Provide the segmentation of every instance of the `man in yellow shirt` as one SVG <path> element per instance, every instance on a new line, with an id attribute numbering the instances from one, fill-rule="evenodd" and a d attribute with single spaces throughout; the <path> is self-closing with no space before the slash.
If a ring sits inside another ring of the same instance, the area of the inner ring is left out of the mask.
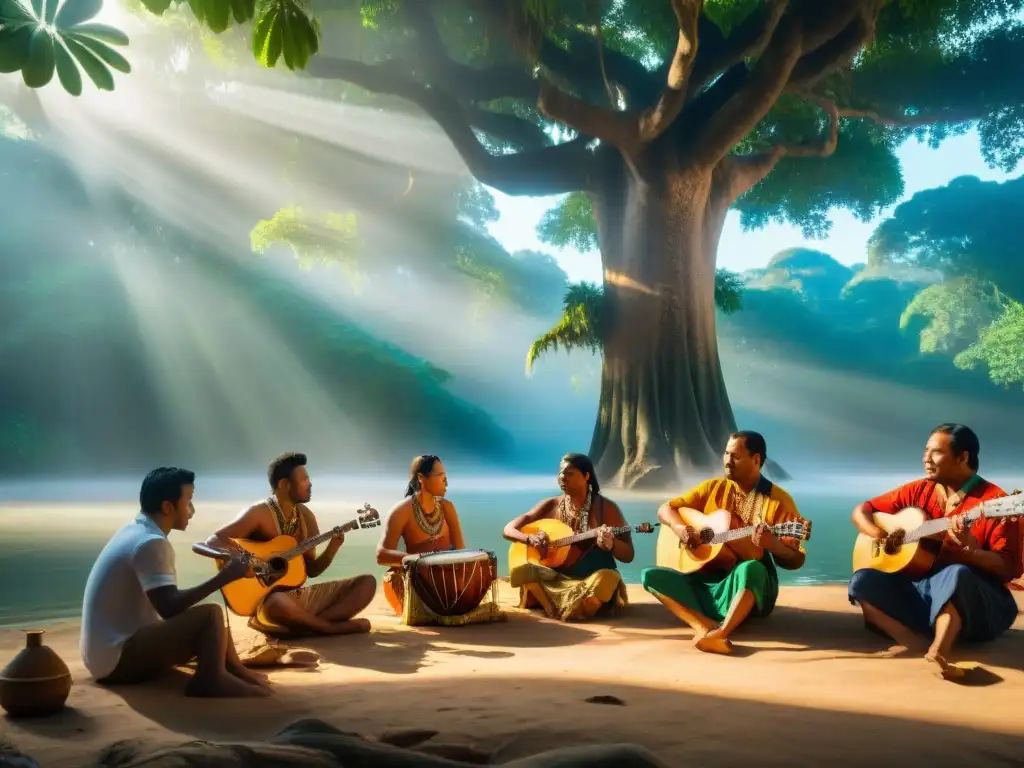
<path id="1" fill-rule="evenodd" d="M 805 553 L 797 540 L 776 538 L 767 527 L 801 519 L 790 495 L 760 474 L 768 453 L 763 435 L 752 431 L 739 431 L 730 437 L 724 452 L 724 477 L 705 481 L 662 506 L 658 512 L 659 522 L 673 531 L 683 545 L 698 542 L 698 532 L 684 524 L 678 510 L 683 507 L 706 515 L 724 509 L 733 513 L 733 527 L 755 526 L 752 535 L 725 543 L 731 563 L 727 571 L 705 569 L 689 575 L 667 567 L 646 568 L 641 575 L 641 585 L 695 631 L 694 646 L 701 651 L 725 654 L 733 649 L 729 637 L 748 616 L 765 617 L 773 610 L 778 593 L 777 566 L 794 571 L 803 565 Z"/>

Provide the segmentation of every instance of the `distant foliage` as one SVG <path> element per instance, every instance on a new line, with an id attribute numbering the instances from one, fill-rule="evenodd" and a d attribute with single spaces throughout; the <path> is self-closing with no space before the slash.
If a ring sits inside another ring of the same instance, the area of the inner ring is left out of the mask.
<path id="1" fill-rule="evenodd" d="M 571 248 L 580 252 L 596 251 L 599 247 L 593 205 L 589 196 L 584 191 L 567 194 L 559 204 L 545 213 L 537 228 L 539 239 L 545 243 L 564 248 Z"/>
<path id="2" fill-rule="evenodd" d="M 943 276 L 943 282 L 923 288 L 907 305 L 899 324 L 907 329 L 915 317 L 927 321 L 920 331 L 920 352 L 953 356 L 955 365 L 966 370 L 988 366 L 990 380 L 1001 385 L 1024 380 L 1017 354 L 1007 346 L 1015 331 L 1019 329 L 1019 305 L 1024 293 L 1024 274 L 1020 252 L 1020 224 L 1024 219 L 1024 177 L 1002 182 L 986 182 L 971 176 L 958 177 L 942 187 L 921 191 L 897 207 L 891 217 L 880 223 L 869 241 L 869 261 L 874 268 L 918 269 Z"/>
<path id="3" fill-rule="evenodd" d="M 994 383 L 1006 386 L 1017 384 L 1024 385 L 1024 305 L 1014 301 L 1009 301 L 998 319 L 981 332 L 976 342 L 958 355 L 953 361 L 958 368 L 967 370 L 982 366 L 987 367 L 989 377 Z"/>
<path id="4" fill-rule="evenodd" d="M 921 354 L 941 354 L 953 356 L 965 349 L 977 340 L 981 332 L 988 327 L 1003 311 L 1003 303 L 997 289 L 969 278 L 958 278 L 940 284 L 929 286 L 917 294 L 907 306 L 900 319 L 900 327 L 905 330 L 914 318 L 921 317 L 928 323 L 919 333 Z"/>
<path id="5" fill-rule="evenodd" d="M 265 253 L 274 245 L 287 246 L 305 269 L 317 264 L 340 265 L 353 274 L 358 269 L 360 241 L 356 217 L 353 212 L 341 213 L 333 212 L 315 213 L 296 206 L 290 206 L 275 213 L 271 218 L 262 220 L 255 225 L 250 234 L 252 249 L 258 253 Z"/>
<path id="6" fill-rule="evenodd" d="M 0 0 L 0 73 L 21 73 L 24 84 L 31 88 L 42 88 L 51 82 L 55 73 L 63 89 L 77 97 L 83 92 L 83 71 L 97 89 L 111 91 L 115 86 L 112 69 L 126 74 L 131 72 L 131 64 L 111 46 L 127 46 L 130 38 L 122 32 L 107 25 L 91 22 L 103 8 L 101 0 L 33 0 L 28 6 L 19 0 Z"/>
<path id="7" fill-rule="evenodd" d="M 744 286 L 744 280 L 740 275 L 723 268 L 718 268 L 716 272 L 715 287 L 715 304 L 725 314 L 731 314 L 742 309 L 742 298 Z"/>

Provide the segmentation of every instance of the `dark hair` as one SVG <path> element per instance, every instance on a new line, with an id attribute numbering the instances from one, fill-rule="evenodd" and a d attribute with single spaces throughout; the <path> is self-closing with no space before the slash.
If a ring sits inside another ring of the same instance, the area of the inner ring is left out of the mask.
<path id="1" fill-rule="evenodd" d="M 268 479 L 272 489 L 276 489 L 278 484 L 281 480 L 290 479 L 295 470 L 299 467 L 306 466 L 307 462 L 307 457 L 305 454 L 296 452 L 287 452 L 278 456 L 270 462 L 268 469 Z"/>
<path id="2" fill-rule="evenodd" d="M 189 470 L 173 467 L 159 467 L 149 472 L 142 481 L 139 498 L 141 511 L 145 514 L 152 516 L 160 512 L 164 502 L 176 503 L 182 498 L 182 487 L 186 485 L 194 485 L 195 473 Z"/>
<path id="3" fill-rule="evenodd" d="M 410 467 L 409 480 L 405 494 L 406 497 L 410 497 L 420 489 L 418 475 L 427 475 L 431 473 L 436 463 L 440 461 L 439 456 L 426 454 L 418 456 L 413 460 Z"/>
<path id="4" fill-rule="evenodd" d="M 973 470 L 977 471 L 979 464 L 980 442 L 978 437 L 972 429 L 964 425 L 955 423 L 944 423 L 934 428 L 930 434 L 942 433 L 949 436 L 951 449 L 957 457 L 965 451 L 968 455 L 968 466 Z"/>
<path id="5" fill-rule="evenodd" d="M 751 455 L 759 455 L 761 459 L 762 466 L 767 459 L 767 448 L 765 438 L 759 432 L 748 430 L 742 430 L 733 433 L 729 439 L 743 439 L 745 447 Z"/>
<path id="6" fill-rule="evenodd" d="M 573 467 L 583 474 L 589 474 L 589 479 L 588 484 L 594 493 L 598 493 L 601 490 L 594 466 L 589 456 L 579 453 L 567 453 L 561 458 L 561 463 L 566 463 Z"/>

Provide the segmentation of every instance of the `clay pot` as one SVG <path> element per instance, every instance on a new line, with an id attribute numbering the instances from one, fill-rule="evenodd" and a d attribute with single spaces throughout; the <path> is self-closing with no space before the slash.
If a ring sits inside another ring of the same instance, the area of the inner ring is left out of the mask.
<path id="1" fill-rule="evenodd" d="M 72 683 L 70 671 L 62 659 L 49 647 L 42 644 L 43 630 L 33 630 L 26 633 L 26 646 L 0 672 L 0 705 L 11 717 L 24 717 L 50 715 L 62 709 L 69 695 Z"/>

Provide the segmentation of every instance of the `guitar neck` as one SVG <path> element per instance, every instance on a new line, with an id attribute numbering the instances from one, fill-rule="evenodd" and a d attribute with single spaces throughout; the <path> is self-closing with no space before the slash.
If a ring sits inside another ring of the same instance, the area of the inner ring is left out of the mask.
<path id="1" fill-rule="evenodd" d="M 347 523 L 305 540 L 301 542 L 289 550 L 280 554 L 279 556 L 289 560 L 328 540 L 337 533 L 344 533 L 358 528 L 359 524 L 358 519 L 353 519 Z"/>
<path id="2" fill-rule="evenodd" d="M 715 535 L 708 544 L 715 545 L 749 537 L 753 534 L 756 527 L 752 525 L 744 527 L 730 530 Z"/>
<path id="3" fill-rule="evenodd" d="M 596 538 L 598 529 L 591 529 L 580 533 L 551 542 L 548 547 L 555 548 L 559 548 L 571 545 L 592 538 Z M 627 525 L 609 529 L 612 535 L 617 536 L 631 531 L 631 527 Z"/>
<path id="4" fill-rule="evenodd" d="M 966 523 L 971 524 L 983 515 L 989 519 L 1016 516 L 1024 514 L 1023 502 L 1012 496 L 1007 496 L 980 503 L 962 515 Z M 949 517 L 943 517 L 925 522 L 904 536 L 904 541 L 910 543 L 943 531 L 948 527 Z M 1011 505 L 1006 509 L 999 509 L 1007 504 Z"/>

